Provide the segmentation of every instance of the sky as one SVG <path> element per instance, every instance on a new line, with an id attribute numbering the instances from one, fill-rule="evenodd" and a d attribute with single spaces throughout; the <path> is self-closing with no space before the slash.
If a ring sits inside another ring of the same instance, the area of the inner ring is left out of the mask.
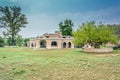
<path id="1" fill-rule="evenodd" d="M 28 23 L 26 26 L 26 28 L 22 28 L 22 29 L 19 34 L 23 36 L 24 37 L 33 37 L 40 36 L 45 33 L 54 33 L 54 31 L 59 31 L 59 26 L 58 24 L 62 21 L 66 20 L 67 19 L 71 19 L 74 24 L 74 30 L 76 30 L 79 26 L 80 25 L 84 22 L 95 20 L 98 23 L 102 21 L 105 24 L 120 24 L 120 0 L 0 0 L 0 6 L 18 6 L 22 8 L 22 9 L 21 13 L 25 14 L 27 18 Z M 0 35 L 2 35 L 2 31 L 5 31 L 2 29 L 0 29 Z"/>

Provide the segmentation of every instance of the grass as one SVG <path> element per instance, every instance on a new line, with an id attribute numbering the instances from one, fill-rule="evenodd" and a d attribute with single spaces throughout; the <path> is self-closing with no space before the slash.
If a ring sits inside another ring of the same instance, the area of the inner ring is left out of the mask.
<path id="1" fill-rule="evenodd" d="M 79 49 L 67 49 L 49 50 L 36 50 L 25 48 L 0 48 L 0 80 L 120 80 L 120 55 L 119 50 L 112 53 L 98 53 L 100 54 L 92 53 L 84 53 Z"/>

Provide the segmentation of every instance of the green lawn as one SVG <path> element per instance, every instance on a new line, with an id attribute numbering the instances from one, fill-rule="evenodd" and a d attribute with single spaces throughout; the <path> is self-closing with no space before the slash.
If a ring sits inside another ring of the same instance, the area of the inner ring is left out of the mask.
<path id="1" fill-rule="evenodd" d="M 104 53 L 99 54 L 91 53 L 84 53 L 79 49 L 67 49 L 49 50 L 36 50 L 25 48 L 0 48 L 0 80 L 120 80 L 120 51 L 115 51 L 112 53 Z"/>

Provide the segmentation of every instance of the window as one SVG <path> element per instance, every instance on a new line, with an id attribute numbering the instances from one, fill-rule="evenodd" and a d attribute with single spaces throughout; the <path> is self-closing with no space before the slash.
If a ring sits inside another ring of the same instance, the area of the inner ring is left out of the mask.
<path id="1" fill-rule="evenodd" d="M 57 46 L 57 42 L 56 41 L 52 41 L 51 44 L 51 46 Z"/>
<path id="2" fill-rule="evenodd" d="M 49 38 L 49 36 L 46 36 L 46 38 Z"/>

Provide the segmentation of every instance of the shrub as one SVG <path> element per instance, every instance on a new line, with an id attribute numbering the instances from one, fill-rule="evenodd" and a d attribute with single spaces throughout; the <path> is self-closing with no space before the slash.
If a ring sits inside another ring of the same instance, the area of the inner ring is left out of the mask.
<path id="1" fill-rule="evenodd" d="M 0 38 L 0 47 L 4 47 L 5 43 L 3 38 L 1 36 Z"/>

